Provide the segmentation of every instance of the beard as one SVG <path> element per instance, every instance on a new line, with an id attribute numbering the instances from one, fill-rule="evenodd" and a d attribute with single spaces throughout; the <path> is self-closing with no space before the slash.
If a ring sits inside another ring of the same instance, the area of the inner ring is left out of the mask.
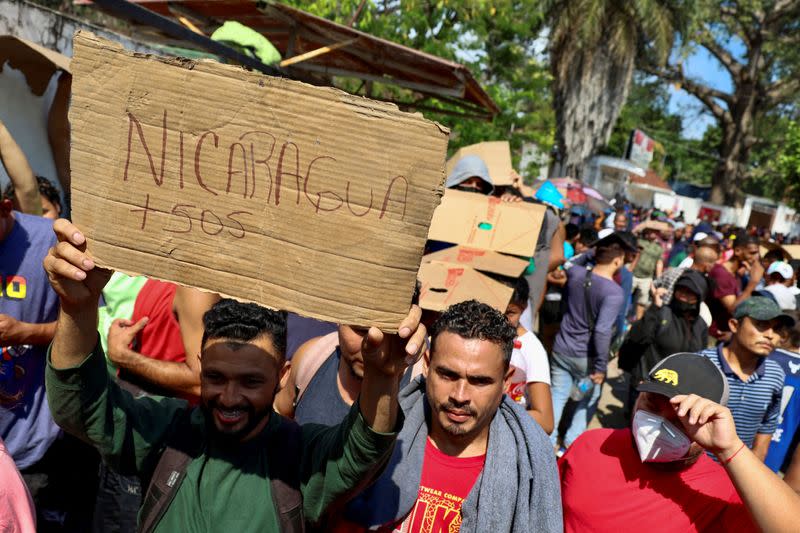
<path id="1" fill-rule="evenodd" d="M 447 411 L 458 411 L 470 415 L 473 425 L 465 428 L 466 424 L 448 423 L 446 422 L 441 425 L 444 431 L 453 436 L 462 436 L 470 434 L 478 426 L 477 411 L 469 405 L 459 406 L 449 401 L 438 405 L 437 412 L 441 413 L 445 418 L 446 421 Z M 469 418 L 466 422 L 470 422 Z"/>
<path id="2" fill-rule="evenodd" d="M 221 407 L 218 402 L 213 400 L 206 403 L 202 403 L 200 407 L 204 415 L 205 422 L 209 433 L 215 440 L 224 445 L 234 445 L 239 443 L 248 435 L 266 418 L 270 415 L 271 409 L 261 411 L 257 411 L 250 405 L 236 407 L 236 409 L 243 411 L 246 417 L 246 424 L 241 428 L 234 431 L 221 431 L 216 424 L 213 410 Z"/>

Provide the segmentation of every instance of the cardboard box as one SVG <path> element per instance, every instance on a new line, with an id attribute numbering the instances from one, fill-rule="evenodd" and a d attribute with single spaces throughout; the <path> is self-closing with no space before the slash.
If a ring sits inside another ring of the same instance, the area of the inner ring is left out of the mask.
<path id="1" fill-rule="evenodd" d="M 435 212 L 428 236 L 429 239 L 465 245 L 469 247 L 527 257 L 533 256 L 546 209 L 543 205 L 524 202 L 503 202 L 498 198 L 480 194 L 448 189 L 442 198 L 442 202 Z"/>
<path id="2" fill-rule="evenodd" d="M 421 264 L 418 276 L 420 283 L 420 307 L 434 311 L 442 311 L 454 304 L 473 299 L 487 304 L 504 313 L 513 294 L 512 288 L 498 282 L 468 266 L 436 261 Z"/>
<path id="3" fill-rule="evenodd" d="M 519 277 L 527 267 L 529 262 L 520 258 L 491 251 L 483 250 L 458 245 L 423 256 L 423 263 L 436 261 L 469 266 L 477 270 L 501 275 L 513 278 Z"/>
<path id="4" fill-rule="evenodd" d="M 513 184 L 512 175 L 513 170 L 510 146 L 509 141 L 488 141 L 466 146 L 461 148 L 447 161 L 446 172 L 449 176 L 458 161 L 465 156 L 470 155 L 476 155 L 480 157 L 488 167 L 490 176 L 495 186 L 507 186 Z"/>
<path id="5" fill-rule="evenodd" d="M 770 242 L 766 240 L 762 240 L 759 249 L 760 256 L 763 258 L 768 252 L 776 250 L 780 251 L 784 261 L 788 261 L 792 259 L 800 259 L 800 245 L 785 245 L 781 246 L 780 244 L 774 242 Z"/>
<path id="6" fill-rule="evenodd" d="M 393 332 L 408 312 L 431 217 L 442 193 L 448 129 L 419 115 L 401 112 L 393 105 L 369 100 L 339 91 L 272 77 L 207 60 L 166 59 L 130 53 L 113 43 L 80 31 L 74 41 L 72 106 L 69 113 L 72 127 L 73 220 L 87 234 L 90 251 L 100 265 L 199 288 L 324 320 L 357 325 L 374 325 Z"/>
<path id="7" fill-rule="evenodd" d="M 800 260 L 800 244 L 792 244 L 790 245 L 783 245 L 783 249 L 790 255 L 792 259 Z"/>

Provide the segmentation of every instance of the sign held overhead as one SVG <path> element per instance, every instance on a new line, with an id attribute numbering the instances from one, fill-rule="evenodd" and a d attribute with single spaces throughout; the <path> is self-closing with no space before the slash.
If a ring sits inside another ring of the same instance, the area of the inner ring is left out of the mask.
<path id="1" fill-rule="evenodd" d="M 513 289 L 483 274 L 468 266 L 436 261 L 421 264 L 418 276 L 420 283 L 420 293 L 419 300 L 421 308 L 434 311 L 442 311 L 452 305 L 469 300 L 474 299 L 486 304 L 504 313 L 513 294 Z"/>
<path id="2" fill-rule="evenodd" d="M 374 325 L 393 332 L 408 312 L 431 217 L 441 195 L 448 129 L 414 114 L 400 112 L 395 106 L 350 95 L 341 91 L 258 74 L 215 62 L 148 57 L 130 53 L 113 43 L 80 31 L 74 39 L 71 154 L 73 219 L 89 239 L 89 249 L 99 265 L 184 284 L 324 320 L 357 325 Z"/>
<path id="3" fill-rule="evenodd" d="M 503 202 L 499 198 L 480 194 L 448 189 L 443 196 L 441 205 L 435 211 L 429 234 L 429 239 L 464 245 L 471 247 L 527 257 L 533 256 L 546 208 L 542 205 L 525 202 Z"/>
<path id="4" fill-rule="evenodd" d="M 458 245 L 425 255 L 422 259 L 423 263 L 436 261 L 466 265 L 478 270 L 513 278 L 519 277 L 527 267 L 529 262 L 523 259 L 490 251 L 470 248 Z"/>
<path id="5" fill-rule="evenodd" d="M 508 141 L 488 141 L 466 146 L 461 148 L 447 161 L 446 172 L 449 175 L 459 160 L 468 155 L 475 155 L 481 158 L 487 167 L 494 186 L 507 186 L 512 185 L 513 181 L 512 176 L 513 170 L 510 145 Z"/>

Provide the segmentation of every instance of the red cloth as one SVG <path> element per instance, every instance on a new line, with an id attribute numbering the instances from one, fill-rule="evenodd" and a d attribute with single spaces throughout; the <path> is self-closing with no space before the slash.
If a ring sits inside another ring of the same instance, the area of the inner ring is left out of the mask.
<path id="1" fill-rule="evenodd" d="M 405 533 L 428 533 L 452 531 L 458 531 L 462 520 L 460 511 L 462 503 L 469 493 L 482 470 L 485 462 L 485 455 L 463 458 L 448 456 L 436 448 L 429 438 L 426 444 L 425 454 L 418 498 L 411 512 L 402 523 L 395 526 L 395 531 Z"/>
<path id="2" fill-rule="evenodd" d="M 717 262 L 708 274 L 710 280 L 713 280 L 711 284 L 712 289 L 708 299 L 709 310 L 713 318 L 709 331 L 712 336 L 719 337 L 720 332 L 725 332 L 729 331 L 728 321 L 731 317 L 731 315 L 720 301 L 722 297 L 732 295 L 738 297 L 741 293 L 741 282 L 736 276 L 732 274 L 721 264 Z"/>
<path id="3" fill-rule="evenodd" d="M 694 465 L 678 471 L 664 471 L 641 462 L 630 429 L 598 429 L 585 432 L 572 444 L 558 463 L 561 479 L 565 532 L 601 532 L 638 531 L 663 533 L 678 532 L 741 532 L 758 531 L 723 468 L 703 453 Z"/>
<path id="4" fill-rule="evenodd" d="M 148 323 L 137 336 L 134 347 L 138 352 L 151 358 L 166 361 L 181 362 L 185 361 L 185 350 L 181 334 L 180 327 L 173 310 L 173 302 L 177 287 L 175 284 L 153 280 L 148 280 L 143 286 L 135 301 L 132 320 L 136 322 L 145 316 L 150 318 Z"/>

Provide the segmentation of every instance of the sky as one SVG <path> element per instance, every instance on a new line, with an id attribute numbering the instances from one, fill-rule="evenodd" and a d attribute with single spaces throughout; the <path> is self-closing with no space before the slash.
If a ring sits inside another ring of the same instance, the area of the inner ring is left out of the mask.
<path id="1" fill-rule="evenodd" d="M 670 112 L 682 115 L 683 119 L 683 135 L 688 138 L 700 139 L 708 126 L 715 122 L 713 117 L 699 101 L 685 91 L 677 89 L 671 84 L 670 89 L 671 96 L 668 108 Z M 706 49 L 699 47 L 684 60 L 684 71 L 687 77 L 704 83 L 716 89 L 726 92 L 732 92 L 732 81 L 728 72 Z M 726 42 L 726 47 L 736 58 L 740 58 L 745 51 L 744 45 L 737 41 Z"/>

